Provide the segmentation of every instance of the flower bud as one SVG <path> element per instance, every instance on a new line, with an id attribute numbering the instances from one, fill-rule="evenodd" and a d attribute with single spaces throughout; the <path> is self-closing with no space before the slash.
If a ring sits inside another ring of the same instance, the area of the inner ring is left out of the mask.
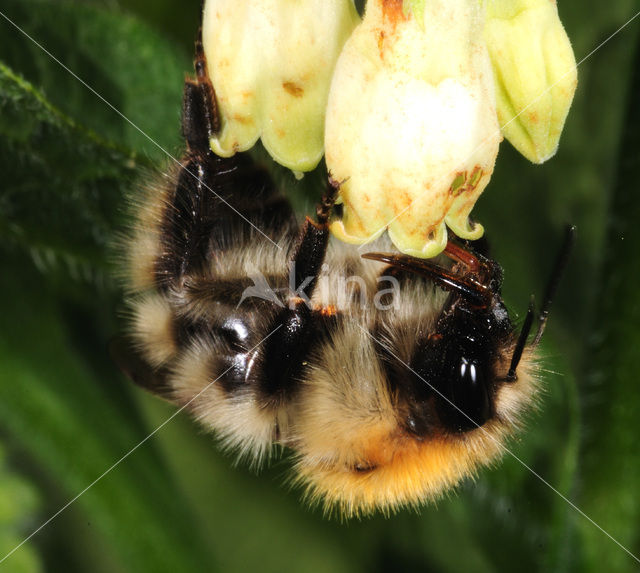
<path id="1" fill-rule="evenodd" d="M 337 63 L 330 89 L 325 130 L 325 149 L 327 165 L 333 179 L 340 183 L 339 201 L 343 204 L 343 219 L 332 221 L 331 228 L 334 234 L 346 242 L 363 243 L 373 239 L 387 228 L 394 244 L 405 253 L 425 259 L 443 251 L 447 241 L 446 225 L 462 238 L 477 239 L 484 233 L 482 227 L 469 222 L 468 215 L 492 174 L 501 136 L 497 120 L 492 68 L 482 35 L 484 23 L 482 7 L 477 0 L 413 0 L 404 4 L 399 0 L 368 0 L 365 17 L 346 43 Z"/>
<path id="2" fill-rule="evenodd" d="M 491 58 L 496 80 L 498 117 L 504 136 L 529 160 L 536 163 L 542 163 L 555 154 L 564 124 L 577 84 L 577 68 L 570 42 L 560 21 L 555 0 L 485 0 L 486 22 L 484 35 Z"/>
<path id="3" fill-rule="evenodd" d="M 323 155 L 323 136 L 325 109 L 330 81 L 336 60 L 344 43 L 359 19 L 352 0 L 207 0 L 204 7 L 203 24 L 203 46 L 207 57 L 208 71 L 214 87 L 221 118 L 221 130 L 211 141 L 212 151 L 225 157 L 251 148 L 260 136 L 265 147 L 276 161 L 295 171 L 309 171 L 317 165 Z"/>

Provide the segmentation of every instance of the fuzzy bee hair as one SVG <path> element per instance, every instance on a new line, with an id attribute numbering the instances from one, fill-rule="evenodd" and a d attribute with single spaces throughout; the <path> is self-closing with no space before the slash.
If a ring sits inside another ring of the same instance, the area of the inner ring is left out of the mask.
<path id="1" fill-rule="evenodd" d="M 287 199 L 277 191 L 267 173 L 244 153 L 222 159 L 211 152 L 208 138 L 219 129 L 214 90 L 208 78 L 201 44 L 197 44 L 196 77 L 185 82 L 182 124 L 187 148 L 180 167 L 171 170 L 136 200 L 137 221 L 127 241 L 127 285 L 130 296 L 130 343 L 117 360 L 136 383 L 188 410 L 240 456 L 258 464 L 270 455 L 275 443 L 294 451 L 296 481 L 304 484 L 309 498 L 348 516 L 430 502 L 499 456 L 505 439 L 515 432 L 538 391 L 534 352 L 516 332 L 500 297 L 501 272 L 498 263 L 450 242 L 444 260 L 421 261 L 389 251 L 392 247 L 379 243 L 367 253 L 345 244 L 329 244 L 328 220 L 337 185 L 333 182 L 316 215 L 300 226 Z M 386 274 L 397 282 L 395 292 L 384 292 L 379 279 Z M 268 296 L 247 296 L 263 283 L 269 286 Z M 343 287 L 347 276 L 359 278 Z M 303 293 L 297 289 L 309 277 Z"/>

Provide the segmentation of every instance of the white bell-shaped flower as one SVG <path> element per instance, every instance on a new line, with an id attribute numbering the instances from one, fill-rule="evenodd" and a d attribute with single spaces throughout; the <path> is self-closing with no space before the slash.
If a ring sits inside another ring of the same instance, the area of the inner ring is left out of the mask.
<path id="1" fill-rule="evenodd" d="M 206 0 L 203 17 L 203 42 L 209 72 L 215 91 L 221 119 L 221 130 L 211 141 L 212 150 L 220 156 L 229 156 L 252 147 L 259 138 L 275 160 L 295 171 L 312 170 L 322 158 L 325 110 L 330 82 L 336 60 L 344 43 L 359 20 L 352 0 Z"/>
<path id="2" fill-rule="evenodd" d="M 404 253 L 425 258 L 435 256 L 446 247 L 448 225 L 460 238 L 477 239 L 483 234 L 482 226 L 469 222 L 469 213 L 491 177 L 501 137 L 496 113 L 493 75 L 488 52 L 483 39 L 484 9 L 478 0 L 421 0 L 403 3 L 399 1 L 369 0 L 363 20 L 346 43 L 336 66 L 330 90 L 325 129 L 325 149 L 327 165 L 333 179 L 340 183 L 339 201 L 343 206 L 343 217 L 332 222 L 332 232 L 346 242 L 364 243 L 378 236 L 386 229 L 395 245 Z"/>

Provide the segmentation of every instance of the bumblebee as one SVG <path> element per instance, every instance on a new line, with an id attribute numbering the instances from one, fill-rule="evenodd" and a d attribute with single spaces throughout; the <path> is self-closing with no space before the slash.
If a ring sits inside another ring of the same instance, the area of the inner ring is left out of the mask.
<path id="1" fill-rule="evenodd" d="M 346 517 L 430 502 L 502 454 L 505 439 L 517 430 L 540 390 L 534 350 L 546 320 L 547 303 L 533 344 L 526 343 L 535 314 L 532 305 L 518 334 L 500 296 L 502 270 L 496 262 L 462 242 L 449 241 L 443 258 L 420 260 L 396 252 L 379 240 L 367 252 L 350 245 L 330 242 L 328 224 L 339 184 L 331 181 L 315 215 L 300 226 L 289 202 L 276 188 L 268 173 L 243 152 L 224 159 L 212 153 L 208 140 L 220 128 L 214 89 L 209 79 L 201 41 L 196 43 L 195 77 L 185 80 L 182 121 L 186 152 L 180 164 L 142 194 L 136 205 L 137 220 L 126 241 L 130 331 L 118 361 L 135 383 L 189 411 L 226 446 L 256 465 L 266 460 L 278 443 L 295 453 L 295 482 L 304 484 L 308 499 Z M 557 284 L 553 279 L 546 300 Z"/>

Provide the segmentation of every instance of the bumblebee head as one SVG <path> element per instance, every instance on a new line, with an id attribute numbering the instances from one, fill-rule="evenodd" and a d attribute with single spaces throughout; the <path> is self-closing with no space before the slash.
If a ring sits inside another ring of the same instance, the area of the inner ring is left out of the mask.
<path id="1" fill-rule="evenodd" d="M 504 448 L 505 439 L 516 431 L 538 392 L 534 350 L 526 347 L 519 365 L 517 379 L 511 381 L 508 376 L 518 336 L 496 320 L 503 312 L 481 311 L 471 314 L 461 308 L 448 310 L 438 319 L 431 313 L 416 314 L 411 322 L 395 320 L 377 327 L 373 332 L 346 322 L 337 329 L 319 356 L 298 399 L 292 446 L 299 455 L 297 469 L 311 499 L 321 501 L 327 510 L 337 509 L 344 516 L 370 513 L 376 510 L 387 512 L 404 505 L 419 505 L 437 498 L 444 492 L 498 457 Z"/>

